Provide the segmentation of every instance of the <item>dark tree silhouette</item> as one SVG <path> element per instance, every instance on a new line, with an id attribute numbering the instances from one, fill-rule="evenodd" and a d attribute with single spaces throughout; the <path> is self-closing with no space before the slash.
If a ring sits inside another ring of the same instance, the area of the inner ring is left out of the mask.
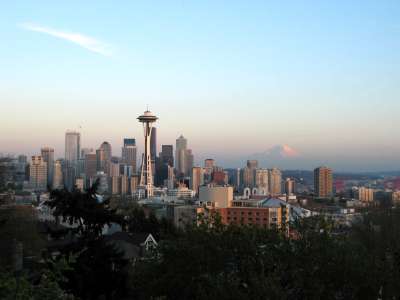
<path id="1" fill-rule="evenodd" d="M 127 263 L 122 257 L 122 253 L 120 253 L 110 244 L 106 243 L 102 233 L 105 226 L 115 223 L 123 226 L 123 217 L 117 214 L 115 210 L 111 208 L 108 199 L 102 200 L 96 192 L 98 183 L 95 183 L 88 191 L 84 192 L 75 189 L 71 192 L 64 190 L 56 190 L 51 192 L 51 196 L 47 204 L 53 211 L 54 216 L 61 218 L 62 221 L 68 223 L 71 227 L 50 231 L 53 236 L 61 237 L 65 241 L 68 236 L 70 241 L 57 249 L 65 256 L 72 256 L 75 258 L 71 265 L 71 270 L 65 274 L 68 280 L 62 287 L 74 293 L 77 297 L 84 299 L 98 299 L 101 297 L 108 299 L 118 299 L 125 293 L 125 267 Z"/>

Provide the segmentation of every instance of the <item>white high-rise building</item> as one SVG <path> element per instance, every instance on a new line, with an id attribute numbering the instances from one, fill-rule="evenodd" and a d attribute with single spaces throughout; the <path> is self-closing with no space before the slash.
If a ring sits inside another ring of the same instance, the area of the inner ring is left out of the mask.
<path id="1" fill-rule="evenodd" d="M 277 168 L 273 168 L 269 170 L 269 191 L 271 195 L 278 195 L 282 194 L 282 175 L 281 170 L 280 170 Z"/>
<path id="2" fill-rule="evenodd" d="M 38 190 L 46 190 L 47 188 L 47 164 L 42 157 L 43 156 L 32 156 L 32 159 L 30 165 L 30 184 L 33 189 Z"/>
<path id="3" fill-rule="evenodd" d="M 62 189 L 64 186 L 63 180 L 62 163 L 60 160 L 56 160 L 54 164 L 53 176 L 52 183 L 52 188 L 55 189 Z"/>
<path id="4" fill-rule="evenodd" d="M 269 191 L 269 173 L 267 169 L 256 169 L 255 174 L 255 185 L 259 192 L 263 191 L 264 193 L 261 194 L 267 194 Z"/>

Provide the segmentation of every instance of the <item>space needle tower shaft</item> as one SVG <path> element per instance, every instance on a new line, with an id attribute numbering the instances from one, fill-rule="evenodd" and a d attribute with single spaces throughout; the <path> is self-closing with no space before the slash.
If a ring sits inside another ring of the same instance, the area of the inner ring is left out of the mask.
<path id="1" fill-rule="evenodd" d="M 145 142 L 145 147 L 143 156 L 142 160 L 142 164 L 140 182 L 140 186 L 145 187 L 145 194 L 146 198 L 153 197 L 153 182 L 152 165 L 150 147 L 153 124 L 157 121 L 158 118 L 148 110 L 146 110 L 143 115 L 142 115 L 137 118 L 143 125 L 144 134 Z"/>

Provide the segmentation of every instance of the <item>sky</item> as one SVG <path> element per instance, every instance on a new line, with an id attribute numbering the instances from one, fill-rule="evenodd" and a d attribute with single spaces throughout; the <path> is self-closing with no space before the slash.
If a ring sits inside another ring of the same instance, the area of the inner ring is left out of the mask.
<path id="1" fill-rule="evenodd" d="M 327 164 L 340 171 L 400 170 L 399 112 L 400 108 L 400 1 L 340 1 L 217 1 L 19 1 L 3 1 L 0 11 L 0 153 L 37 154 L 42 146 L 54 146 L 57 156 L 63 156 L 65 130 L 78 128 L 82 135 L 82 146 L 96 148 L 106 139 L 112 144 L 115 155 L 119 155 L 123 137 L 136 137 L 140 148 L 143 144 L 142 128 L 136 119 L 148 106 L 158 117 L 158 144 L 175 144 L 175 140 L 181 133 L 186 137 L 198 163 L 208 157 L 214 157 L 221 166 L 238 167 L 244 165 L 246 159 L 264 154 L 265 167 L 277 166 L 288 169 L 301 168 L 310 169 L 321 164 Z M 293 155 L 270 155 L 277 149 L 291 149 Z"/>

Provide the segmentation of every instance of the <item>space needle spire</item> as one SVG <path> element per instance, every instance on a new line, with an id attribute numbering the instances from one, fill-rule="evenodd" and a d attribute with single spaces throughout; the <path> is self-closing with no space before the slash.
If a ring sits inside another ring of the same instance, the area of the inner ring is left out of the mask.
<path id="1" fill-rule="evenodd" d="M 158 118 L 147 109 L 143 114 L 137 118 L 143 125 L 144 134 L 145 140 L 145 146 L 144 153 L 142 159 L 142 164 L 140 182 L 140 186 L 145 187 L 145 197 L 148 198 L 153 196 L 153 184 L 152 165 L 150 149 L 151 136 L 152 132 L 153 123 L 155 123 Z"/>

